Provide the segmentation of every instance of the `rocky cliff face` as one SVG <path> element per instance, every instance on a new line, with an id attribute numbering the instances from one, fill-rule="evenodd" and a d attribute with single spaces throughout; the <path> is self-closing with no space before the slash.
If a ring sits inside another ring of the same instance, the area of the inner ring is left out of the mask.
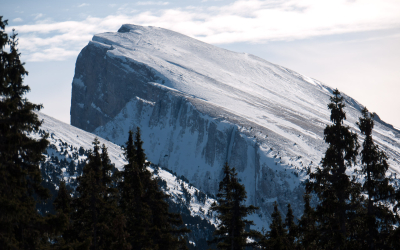
<path id="1" fill-rule="evenodd" d="M 327 106 L 332 89 L 315 80 L 251 55 L 232 52 L 209 45 L 177 33 L 160 28 L 123 25 L 117 33 L 104 33 L 95 36 L 81 52 L 77 60 L 75 74 L 72 85 L 71 124 L 121 145 L 126 141 L 128 131 L 140 126 L 147 156 L 150 161 L 184 176 L 205 192 L 216 193 L 220 179 L 222 165 L 226 162 L 237 169 L 239 178 L 246 187 L 249 202 L 260 207 L 259 213 L 251 218 L 260 226 L 269 224 L 273 201 L 280 203 L 281 212 L 285 212 L 285 205 L 290 202 L 298 217 L 302 211 L 303 182 L 305 177 L 305 168 L 318 165 L 326 147 L 323 141 L 323 129 L 329 121 Z M 399 172 L 400 146 L 400 132 L 383 123 L 377 122 L 374 136 L 381 147 L 388 152 L 393 173 Z M 347 106 L 347 124 L 357 131 L 355 123 L 360 115 L 361 105 L 345 95 Z"/>

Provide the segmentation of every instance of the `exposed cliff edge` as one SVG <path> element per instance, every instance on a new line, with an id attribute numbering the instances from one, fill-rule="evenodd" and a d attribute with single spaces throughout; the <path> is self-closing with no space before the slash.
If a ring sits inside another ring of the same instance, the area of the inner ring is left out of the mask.
<path id="1" fill-rule="evenodd" d="M 323 130 L 330 121 L 327 106 L 332 89 L 315 80 L 249 54 L 232 52 L 207 44 L 181 34 L 161 28 L 123 25 L 118 32 L 96 34 L 78 56 L 72 88 L 71 115 L 71 124 L 121 145 L 125 142 L 129 130 L 141 126 L 145 150 L 149 160 L 184 176 L 205 192 L 216 193 L 222 166 L 225 161 L 238 170 L 238 174 L 248 193 L 248 202 L 260 206 L 260 211 L 253 218 L 259 225 L 268 224 L 274 200 L 278 202 L 283 213 L 285 204 L 290 202 L 299 217 L 302 210 L 303 181 L 306 167 L 318 165 L 326 146 L 323 141 Z M 392 172 L 399 172 L 400 163 L 395 159 L 400 159 L 400 132 L 383 123 L 376 122 L 375 139 L 388 154 Z M 355 123 L 360 115 L 361 105 L 346 95 L 347 124 L 357 131 Z"/>

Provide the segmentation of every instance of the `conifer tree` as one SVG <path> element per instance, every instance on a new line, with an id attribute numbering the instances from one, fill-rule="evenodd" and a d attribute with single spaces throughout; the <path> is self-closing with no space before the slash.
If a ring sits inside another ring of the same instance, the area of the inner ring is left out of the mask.
<path id="1" fill-rule="evenodd" d="M 71 205 L 72 201 L 72 198 L 70 192 L 67 188 L 65 182 L 66 181 L 61 181 L 59 187 L 58 194 L 53 203 L 53 204 L 55 207 L 56 211 L 57 211 L 64 214 L 68 216 L 72 211 Z"/>
<path id="2" fill-rule="evenodd" d="M 217 247 L 220 249 L 224 249 L 241 250 L 246 248 L 244 247 L 255 245 L 255 243 L 246 242 L 248 237 L 255 239 L 261 238 L 261 234 L 254 230 L 245 231 L 246 226 L 255 225 L 252 221 L 245 219 L 246 216 L 255 212 L 258 208 L 251 205 L 246 207 L 245 202 L 247 197 L 245 189 L 243 185 L 239 183 L 235 169 L 229 167 L 228 163 L 225 163 L 223 170 L 223 178 L 219 185 L 219 191 L 217 195 L 217 202 L 212 205 L 211 210 L 217 212 L 217 218 L 221 221 L 214 233 L 214 239 L 208 243 L 217 243 Z"/>
<path id="3" fill-rule="evenodd" d="M 100 211 L 103 204 L 103 189 L 100 183 L 102 176 L 101 167 L 101 158 L 99 150 L 99 142 L 96 138 L 93 144 L 93 151 L 88 153 L 88 162 L 84 167 L 82 176 L 78 177 L 78 185 L 76 189 L 76 199 L 74 199 L 74 212 L 72 217 L 74 222 L 74 229 L 76 233 L 76 237 L 78 241 L 87 243 L 90 240 L 90 249 L 99 249 L 99 239 L 98 235 Z"/>
<path id="4" fill-rule="evenodd" d="M 385 202 L 394 203 L 395 190 L 391 184 L 390 186 L 390 179 L 386 174 L 389 168 L 386 155 L 373 141 L 372 136 L 372 131 L 374 126 L 373 115 L 370 114 L 366 108 L 364 108 L 357 124 L 361 132 L 365 137 L 363 144 L 363 148 L 361 152 L 362 167 L 360 173 L 365 178 L 362 188 L 363 193 L 367 195 L 366 208 L 366 212 L 364 217 L 364 221 L 366 225 L 363 229 L 366 229 L 362 235 L 364 242 L 363 248 L 368 249 L 384 249 L 388 248 L 389 242 L 388 238 L 393 230 L 393 226 L 396 222 L 396 218 Z"/>
<path id="5" fill-rule="evenodd" d="M 302 216 L 299 222 L 298 229 L 298 249 L 318 249 L 316 243 L 316 234 L 317 236 L 316 227 L 315 213 L 314 209 L 310 206 L 310 196 L 307 192 L 304 196 L 305 205 L 304 206 L 304 211 Z"/>
<path id="6" fill-rule="evenodd" d="M 108 151 L 104 143 L 101 148 L 101 173 L 102 171 L 101 180 L 101 185 L 104 190 L 103 195 L 104 204 L 101 210 L 105 213 L 102 215 L 103 221 L 100 228 L 102 235 L 102 244 L 105 246 L 104 249 L 131 249 L 130 244 L 126 241 L 127 233 L 124 229 L 125 222 L 125 218 L 121 210 L 118 206 L 119 199 L 117 185 L 116 181 L 117 171 L 114 166 L 111 162 L 108 155 Z"/>
<path id="7" fill-rule="evenodd" d="M 115 238 L 115 233 L 114 226 L 119 227 L 113 224 L 114 222 L 118 224 L 123 223 L 123 219 L 119 218 L 121 214 L 118 210 L 117 205 L 117 200 L 115 197 L 115 189 L 113 186 L 113 180 L 111 170 L 112 169 L 105 146 L 102 146 L 102 151 L 100 154 L 100 149 L 99 142 L 96 137 L 93 143 L 94 146 L 93 151 L 89 152 L 88 159 L 88 163 L 84 166 L 82 176 L 78 177 L 77 197 L 73 202 L 73 212 L 72 217 L 75 234 L 76 239 L 84 246 L 90 243 L 90 249 L 117 249 L 121 246 L 129 247 L 123 242 L 117 242 L 117 240 L 124 240 L 124 238 Z"/>
<path id="8" fill-rule="evenodd" d="M 133 145 L 134 155 L 133 153 L 134 160 L 144 174 L 146 169 L 149 165 L 149 162 L 146 162 L 146 156 L 144 152 L 143 146 L 143 142 L 141 139 L 141 132 L 139 127 L 137 127 L 135 134 L 134 147 Z M 151 172 L 147 172 L 148 175 Z"/>
<path id="9" fill-rule="evenodd" d="M 284 225 L 286 228 L 288 233 L 287 236 L 289 247 L 289 249 L 295 249 L 296 242 L 295 241 L 297 237 L 297 226 L 294 221 L 295 218 L 292 211 L 290 203 L 287 206 L 288 211 L 287 212 Z"/>
<path id="10" fill-rule="evenodd" d="M 17 34 L 13 32 L 9 38 L 5 30 L 7 20 L 3 21 L 0 15 L 0 246 L 4 249 L 37 249 L 47 244 L 44 234 L 46 229 L 44 218 L 39 215 L 35 207 L 35 197 L 42 200 L 49 198 L 49 191 L 41 185 L 41 172 L 39 168 L 39 162 L 44 159 L 42 155 L 48 144 L 46 133 L 41 139 L 32 139 L 27 135 L 32 132 L 38 132 L 42 122 L 38 118 L 35 112 L 40 110 L 42 106 L 31 103 L 23 96 L 30 90 L 29 86 L 23 84 L 24 77 L 28 74 L 20 60 L 20 54 L 17 48 L 18 43 Z"/>
<path id="11" fill-rule="evenodd" d="M 148 234 L 148 232 L 150 225 L 150 218 L 151 214 L 150 209 L 147 204 L 143 204 L 142 200 L 145 195 L 139 167 L 135 160 L 135 150 L 133 136 L 133 132 L 129 130 L 129 136 L 125 148 L 125 157 L 128 163 L 124 167 L 124 169 L 121 173 L 120 181 L 118 185 L 120 192 L 121 199 L 120 200 L 120 206 L 126 218 L 126 230 L 128 234 L 128 241 L 132 247 L 132 249 L 149 249 L 149 247 L 152 243 L 152 240 Z"/>
<path id="12" fill-rule="evenodd" d="M 314 192 L 317 196 L 320 203 L 317 205 L 315 213 L 317 221 L 318 231 L 317 245 L 330 249 L 347 249 L 352 233 L 349 226 L 355 227 L 352 220 L 355 216 L 355 211 L 360 201 L 359 187 L 354 178 L 350 178 L 346 173 L 347 169 L 353 166 L 355 162 L 358 148 L 357 135 L 350 131 L 349 127 L 342 124 L 346 118 L 344 110 L 345 105 L 340 93 L 337 89 L 332 92 L 334 96 L 330 98 L 331 102 L 327 105 L 331 112 L 330 120 L 334 123 L 326 127 L 324 131 L 324 141 L 329 144 L 321 163 L 321 167 L 318 167 L 315 172 L 310 173 L 310 180 L 306 186 L 307 192 Z"/>
<path id="13" fill-rule="evenodd" d="M 168 211 L 168 204 L 165 200 L 167 197 L 159 187 L 156 180 L 152 178 L 152 173 L 146 168 L 149 164 L 146 159 L 141 138 L 140 130 L 138 127 L 135 134 L 135 139 L 133 139 L 133 132 L 129 131 L 129 136 L 125 148 L 125 156 L 128 164 L 124 166 L 124 170 L 121 174 L 119 186 L 121 197 L 121 207 L 126 217 L 126 231 L 130 234 L 128 239 L 133 249 L 186 249 L 186 242 L 182 236 L 189 231 L 182 226 L 182 221 L 179 215 L 173 214 Z"/>
<path id="14" fill-rule="evenodd" d="M 147 190 L 146 197 L 143 201 L 148 203 L 151 210 L 152 217 L 151 220 L 152 224 L 150 229 L 149 234 L 152 239 L 154 245 L 153 249 L 187 249 L 187 243 L 184 235 L 190 232 L 187 228 L 183 226 L 183 223 L 180 215 L 168 212 L 169 206 L 166 200 L 168 196 L 160 189 L 156 180 L 152 179 Z"/>
<path id="15" fill-rule="evenodd" d="M 71 218 L 72 208 L 71 206 L 72 202 L 72 198 L 70 192 L 66 186 L 65 181 L 61 181 L 59 187 L 58 193 L 53 203 L 57 214 L 53 218 L 52 222 L 57 225 L 57 229 L 54 234 L 54 238 L 51 239 L 52 243 L 52 248 L 59 249 L 67 249 L 70 247 L 74 247 L 73 240 L 71 233 L 72 229 Z"/>
<path id="16" fill-rule="evenodd" d="M 262 249 L 269 250 L 289 250 L 294 249 L 292 244 L 291 244 L 289 240 L 287 231 L 283 222 L 279 211 L 277 203 L 275 201 L 274 206 L 274 211 L 271 216 L 272 217 L 272 221 L 270 227 L 270 231 L 267 232 L 264 236 L 260 243 Z"/>

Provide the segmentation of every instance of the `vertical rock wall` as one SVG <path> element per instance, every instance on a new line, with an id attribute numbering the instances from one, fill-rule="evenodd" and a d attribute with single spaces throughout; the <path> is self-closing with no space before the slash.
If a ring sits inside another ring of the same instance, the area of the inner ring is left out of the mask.
<path id="1" fill-rule="evenodd" d="M 141 127 L 145 150 L 149 160 L 184 176 L 203 191 L 215 194 L 222 174 L 221 170 L 225 161 L 236 168 L 241 182 L 245 184 L 248 195 L 248 202 L 260 206 L 260 210 L 254 218 L 260 226 L 269 224 L 273 201 L 279 202 L 283 211 L 287 202 L 291 202 L 298 216 L 301 212 L 301 197 L 303 190 L 298 179 L 287 166 L 283 166 L 278 159 L 273 158 L 274 151 L 260 147 L 264 142 L 255 139 L 251 132 L 229 120 L 240 119 L 223 110 L 214 117 L 207 113 L 209 104 L 162 86 L 162 81 L 169 81 L 164 76 L 140 63 L 113 56 L 107 53 L 112 47 L 91 41 L 82 51 L 77 59 L 75 75 L 72 87 L 71 116 L 71 124 L 84 130 L 89 131 L 120 145 L 125 143 L 129 130 L 134 130 L 137 126 Z"/>

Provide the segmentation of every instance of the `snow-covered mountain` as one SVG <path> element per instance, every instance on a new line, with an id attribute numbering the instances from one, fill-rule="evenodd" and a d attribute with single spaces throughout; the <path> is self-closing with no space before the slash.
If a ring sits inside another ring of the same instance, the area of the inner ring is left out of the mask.
<path id="1" fill-rule="evenodd" d="M 38 119 L 43 121 L 40 132 L 30 134 L 31 137 L 36 138 L 43 136 L 45 132 L 49 134 L 49 139 L 50 144 L 45 153 L 45 161 L 41 163 L 41 171 L 44 185 L 53 193 L 51 202 L 44 202 L 38 205 L 41 212 L 52 211 L 53 207 L 52 202 L 56 197 L 59 184 L 61 180 L 64 180 L 69 188 L 75 189 L 77 185 L 77 177 L 82 174 L 83 166 L 85 165 L 88 151 L 93 149 L 92 143 L 96 137 L 107 147 L 110 160 L 118 170 L 123 170 L 123 167 L 126 163 L 121 147 L 95 135 L 59 121 L 37 111 Z M 216 224 L 215 215 L 209 210 L 211 205 L 216 200 L 189 183 L 185 178 L 153 164 L 148 168 L 153 174 L 154 178 L 158 178 L 161 187 L 165 193 L 169 195 L 169 204 L 172 211 L 181 215 L 185 224 L 192 231 L 189 235 L 189 240 L 200 249 L 207 249 L 207 245 L 206 240 L 210 240 Z"/>
<path id="2" fill-rule="evenodd" d="M 216 193 L 221 176 L 222 165 L 226 162 L 237 169 L 240 180 L 246 187 L 248 194 L 248 202 L 260 207 L 259 213 L 251 217 L 259 226 L 265 226 L 269 224 L 273 201 L 277 201 L 283 213 L 286 204 L 290 202 L 298 217 L 302 211 L 303 181 L 305 177 L 305 168 L 318 165 L 326 148 L 323 139 L 323 130 L 329 122 L 330 113 L 327 107 L 333 89 L 316 80 L 249 54 L 233 52 L 210 45 L 178 33 L 161 28 L 124 25 L 118 31 L 95 35 L 78 56 L 72 85 L 71 124 L 84 130 L 92 132 L 117 144 L 123 144 L 129 131 L 138 126 L 142 129 L 142 137 L 149 160 L 186 178 L 197 187 L 206 192 Z M 392 172 L 397 174 L 400 170 L 400 131 L 377 119 L 373 136 L 377 143 L 387 153 Z M 350 97 L 345 95 L 347 118 L 345 123 L 358 133 L 356 125 L 362 105 Z"/>

